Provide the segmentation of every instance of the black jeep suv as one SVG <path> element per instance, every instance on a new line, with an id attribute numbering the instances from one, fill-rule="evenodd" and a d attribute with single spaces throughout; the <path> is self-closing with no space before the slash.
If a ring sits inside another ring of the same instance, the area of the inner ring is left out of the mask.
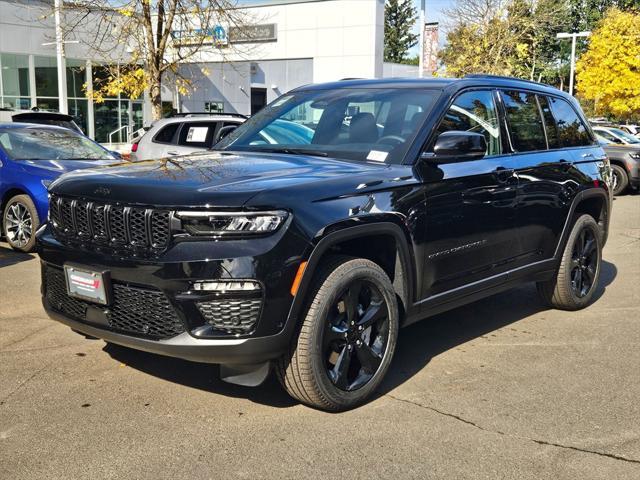
<path id="1" fill-rule="evenodd" d="M 373 393 L 387 371 L 396 347 L 399 327 L 526 282 L 536 282 L 542 299 L 552 307 L 577 311 L 592 300 L 600 273 L 602 246 L 606 240 L 611 206 L 609 163 L 575 100 L 558 90 L 535 83 L 491 76 L 471 76 L 457 80 L 354 80 L 302 87 L 281 97 L 222 139 L 215 151 L 67 174 L 50 186 L 50 222 L 38 233 L 44 307 L 50 316 L 77 331 L 125 346 L 195 361 L 219 364 L 223 379 L 250 386 L 262 382 L 273 366 L 284 388 L 299 401 L 326 410 L 341 410 L 357 405 Z"/>

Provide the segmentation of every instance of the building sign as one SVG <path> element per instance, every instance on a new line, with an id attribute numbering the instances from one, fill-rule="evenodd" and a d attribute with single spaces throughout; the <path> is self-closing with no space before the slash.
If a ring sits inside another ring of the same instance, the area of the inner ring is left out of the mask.
<path id="1" fill-rule="evenodd" d="M 213 102 L 205 102 L 205 112 L 214 113 L 223 113 L 224 111 L 224 102 L 220 101 L 217 101 Z"/>
<path id="2" fill-rule="evenodd" d="M 437 69 L 438 42 L 439 32 L 439 25 L 436 21 L 435 23 L 427 23 L 424 25 L 423 46 L 423 76 L 432 76 Z"/>
<path id="3" fill-rule="evenodd" d="M 178 46 L 201 45 L 227 45 L 228 43 L 227 31 L 222 25 L 215 25 L 217 26 L 201 29 L 179 30 L 175 30 L 170 33 L 176 45 Z"/>
<path id="4" fill-rule="evenodd" d="M 277 24 L 261 24 L 257 25 L 233 26 L 229 28 L 229 42 L 234 43 L 272 42 L 277 41 Z"/>

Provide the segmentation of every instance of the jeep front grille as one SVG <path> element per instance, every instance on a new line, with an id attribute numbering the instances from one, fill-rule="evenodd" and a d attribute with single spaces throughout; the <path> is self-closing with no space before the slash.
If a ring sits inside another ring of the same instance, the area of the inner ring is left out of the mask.
<path id="1" fill-rule="evenodd" d="M 71 243 L 92 244 L 119 249 L 127 249 L 134 251 L 161 252 L 167 248 L 171 239 L 170 222 L 170 211 L 145 208 L 134 206 L 125 206 L 118 204 L 111 204 L 73 199 L 52 195 L 50 201 L 50 215 L 55 234 L 64 243 Z"/>

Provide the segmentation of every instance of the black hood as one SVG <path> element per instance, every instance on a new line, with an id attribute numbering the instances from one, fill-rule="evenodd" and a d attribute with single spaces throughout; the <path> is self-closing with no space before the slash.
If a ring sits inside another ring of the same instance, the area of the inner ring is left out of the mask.
<path id="1" fill-rule="evenodd" d="M 241 206 L 258 194 L 269 190 L 312 185 L 318 182 L 335 181 L 336 186 L 341 185 L 352 192 L 363 176 L 369 178 L 379 178 L 387 168 L 387 165 L 345 161 L 297 155 L 250 153 L 205 152 L 200 154 L 93 169 L 69 173 L 52 184 L 49 190 L 53 193 L 107 202 L 161 206 Z M 341 192 L 324 190 L 321 196 L 327 197 Z"/>

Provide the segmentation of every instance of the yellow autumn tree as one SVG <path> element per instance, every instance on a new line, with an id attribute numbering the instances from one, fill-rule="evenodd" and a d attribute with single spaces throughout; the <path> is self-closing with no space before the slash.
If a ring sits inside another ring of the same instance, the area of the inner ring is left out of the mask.
<path id="1" fill-rule="evenodd" d="M 640 115 L 640 11 L 622 11 L 613 7 L 607 13 L 591 36 L 587 51 L 582 55 L 577 63 L 577 92 L 580 97 L 594 102 L 595 114 L 612 115 L 618 118 L 626 119 Z"/>

